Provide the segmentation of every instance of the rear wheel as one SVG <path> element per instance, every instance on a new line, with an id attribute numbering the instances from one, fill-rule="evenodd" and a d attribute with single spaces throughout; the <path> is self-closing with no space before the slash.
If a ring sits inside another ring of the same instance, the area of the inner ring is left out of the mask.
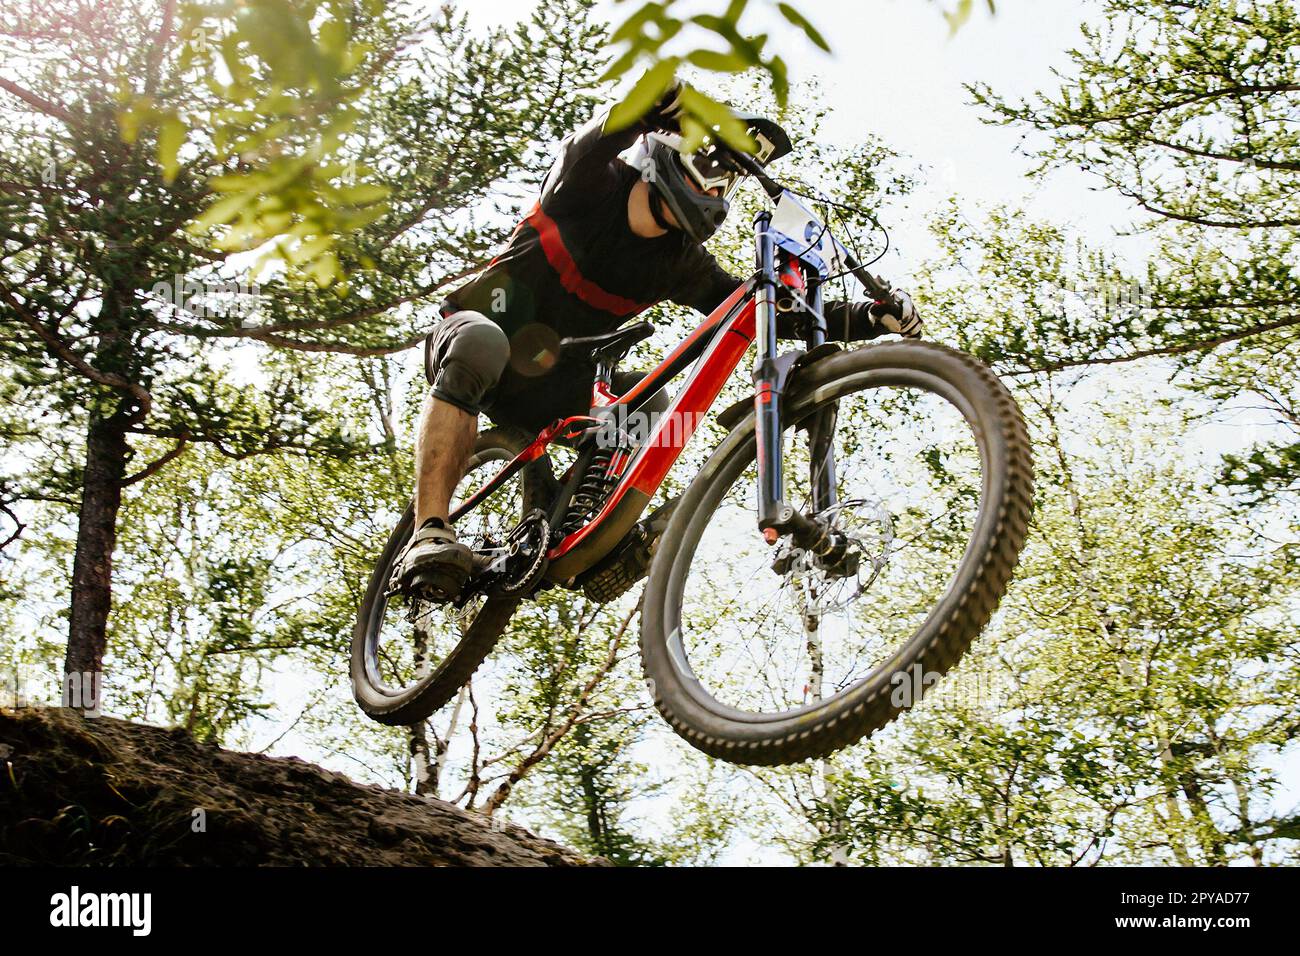
<path id="1" fill-rule="evenodd" d="M 827 754 L 885 726 L 959 659 L 987 622 L 1007 585 L 1027 532 L 1032 492 L 1030 451 L 1023 419 L 1013 398 L 988 368 L 969 356 L 932 343 L 890 342 L 829 356 L 801 370 L 783 408 L 785 500 L 826 529 L 839 546 L 827 556 L 803 552 L 787 536 L 768 546 L 757 529 L 757 482 L 753 414 L 731 431 L 684 494 L 655 555 L 644 601 L 641 656 L 657 707 L 678 733 L 703 752 L 742 764 L 784 764 Z M 835 502 L 814 506 L 813 488 L 820 475 L 806 428 L 834 411 Z"/>
<path id="2" fill-rule="evenodd" d="M 413 505 L 409 505 L 388 541 L 374 569 L 353 632 L 350 673 L 356 701 L 367 715 L 384 724 L 405 725 L 423 720 L 452 698 L 494 647 L 521 599 L 478 595 L 461 606 L 387 593 L 394 565 L 413 534 Z M 477 550 L 501 544 L 524 515 L 541 504 L 539 487 L 526 468 L 509 480 L 455 526 L 460 540 Z M 510 430 L 494 429 L 479 435 L 464 478 L 458 487 L 452 506 L 482 486 L 524 447 L 523 437 Z"/>

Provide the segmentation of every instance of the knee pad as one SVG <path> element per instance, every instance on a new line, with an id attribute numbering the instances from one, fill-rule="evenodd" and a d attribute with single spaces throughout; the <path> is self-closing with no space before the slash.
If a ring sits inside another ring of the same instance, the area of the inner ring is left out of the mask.
<path id="1" fill-rule="evenodd" d="M 497 324 L 478 313 L 462 311 L 446 318 L 443 324 L 426 339 L 425 362 L 426 377 L 435 396 L 473 414 L 481 411 L 484 397 L 497 383 L 509 360 L 510 348 L 506 334 Z"/>

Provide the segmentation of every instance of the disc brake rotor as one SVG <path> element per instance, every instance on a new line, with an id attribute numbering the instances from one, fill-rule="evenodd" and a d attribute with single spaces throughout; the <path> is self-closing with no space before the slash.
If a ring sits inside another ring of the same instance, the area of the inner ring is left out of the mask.
<path id="1" fill-rule="evenodd" d="M 843 542 L 844 553 L 831 568 L 817 554 L 799 547 L 788 534 L 779 541 L 772 565 L 773 570 L 787 578 L 799 598 L 802 614 L 819 617 L 845 608 L 868 590 L 888 565 L 895 539 L 893 518 L 881 500 L 851 499 L 837 504 L 812 517 Z M 852 529 L 842 527 L 841 515 L 850 507 L 861 510 L 852 514 L 858 519 Z M 848 587 L 835 587 L 836 582 L 844 582 Z"/>

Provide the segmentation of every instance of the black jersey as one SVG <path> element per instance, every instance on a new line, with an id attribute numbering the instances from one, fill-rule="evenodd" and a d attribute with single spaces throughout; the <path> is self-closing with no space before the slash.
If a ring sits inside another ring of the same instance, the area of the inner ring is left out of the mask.
<path id="1" fill-rule="evenodd" d="M 720 267 L 708 250 L 678 229 L 653 239 L 635 235 L 628 222 L 629 193 L 641 174 L 617 156 L 648 130 L 666 126 L 653 115 L 644 122 L 614 133 L 605 132 L 606 112 L 563 140 L 560 155 L 544 181 L 539 201 L 518 225 L 505 248 L 481 272 L 447 297 L 444 311 L 467 309 L 482 313 L 502 327 L 511 342 L 511 361 L 495 391 L 494 404 L 503 404 L 546 383 L 578 379 L 585 389 L 591 382 L 591 368 L 584 363 L 559 357 L 558 341 L 563 337 L 592 335 L 611 331 L 656 303 L 670 300 L 709 314 L 743 281 Z M 841 304 L 826 305 L 831 327 L 839 326 L 839 338 L 866 339 L 876 332 L 865 302 L 845 315 Z M 781 335 L 791 335 L 788 317 L 782 316 Z M 834 322 L 836 314 L 849 321 Z"/>

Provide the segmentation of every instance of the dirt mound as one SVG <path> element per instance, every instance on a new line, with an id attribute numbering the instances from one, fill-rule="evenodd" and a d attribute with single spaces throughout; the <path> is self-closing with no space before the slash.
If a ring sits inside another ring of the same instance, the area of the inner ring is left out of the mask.
<path id="1" fill-rule="evenodd" d="M 363 784 L 302 761 L 234 752 L 196 742 L 188 733 L 57 709 L 0 710 L 0 864 L 249 866 L 254 865 L 572 866 L 598 863 L 516 826 L 486 819 L 446 803 Z"/>

